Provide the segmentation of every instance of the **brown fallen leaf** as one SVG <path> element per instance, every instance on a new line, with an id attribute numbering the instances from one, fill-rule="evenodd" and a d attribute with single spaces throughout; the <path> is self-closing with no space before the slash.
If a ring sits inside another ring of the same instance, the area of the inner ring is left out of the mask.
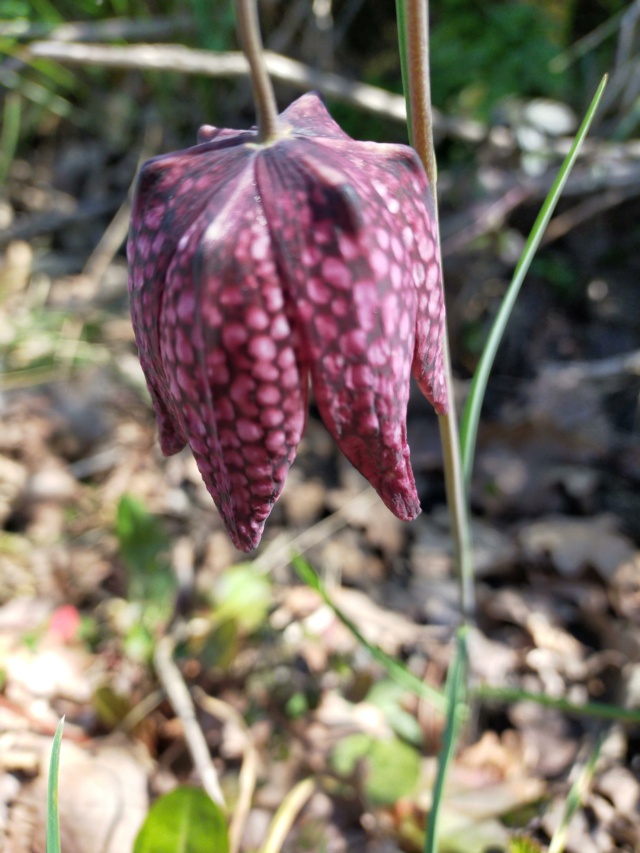
<path id="1" fill-rule="evenodd" d="M 621 564 L 631 559 L 635 552 L 634 543 L 616 529 L 616 521 L 612 516 L 603 515 L 579 520 L 560 516 L 549 516 L 521 529 L 519 539 L 526 557 L 532 561 L 547 557 L 559 572 L 567 576 L 577 577 L 588 567 L 594 568 L 605 582 L 610 582 Z"/>

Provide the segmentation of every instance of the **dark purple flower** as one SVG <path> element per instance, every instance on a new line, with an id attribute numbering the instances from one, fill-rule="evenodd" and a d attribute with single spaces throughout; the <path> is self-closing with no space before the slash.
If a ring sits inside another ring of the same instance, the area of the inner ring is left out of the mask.
<path id="1" fill-rule="evenodd" d="M 354 141 L 332 120 L 316 94 L 303 95 L 280 116 L 280 138 L 260 145 L 256 132 L 202 127 L 196 147 L 152 159 L 142 167 L 135 195 L 129 244 L 131 311 L 139 355 L 152 398 L 164 454 L 174 454 L 188 443 L 235 546 L 246 551 L 258 545 L 265 521 L 283 487 L 305 427 L 309 373 L 322 419 L 345 455 L 371 483 L 391 511 L 404 521 L 414 518 L 420 511 L 406 440 L 406 413 L 411 372 L 439 414 L 448 410 L 442 353 L 444 308 L 433 205 L 425 173 L 414 151 L 410 147 Z"/>

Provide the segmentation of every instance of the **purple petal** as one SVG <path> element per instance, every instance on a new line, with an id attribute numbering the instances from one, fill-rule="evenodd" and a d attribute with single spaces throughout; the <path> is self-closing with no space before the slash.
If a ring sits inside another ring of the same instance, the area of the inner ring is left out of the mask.
<path id="1" fill-rule="evenodd" d="M 282 489 L 304 429 L 306 412 L 307 369 L 294 348 L 295 337 L 284 309 L 284 299 L 252 166 L 248 166 L 224 199 L 217 194 L 183 238 L 169 270 L 160 320 L 161 355 L 170 381 L 170 392 L 180 410 L 191 447 L 201 473 L 236 547 L 248 551 L 259 543 L 265 521 Z"/>
<path id="2" fill-rule="evenodd" d="M 352 141 L 351 139 L 333 119 L 327 110 L 320 96 L 314 91 L 303 95 L 296 100 L 280 115 L 279 120 L 283 126 L 288 127 L 293 130 L 296 136 L 304 136 L 340 139 Z"/>
<path id="3" fill-rule="evenodd" d="M 129 286 L 132 320 L 141 364 L 147 381 L 159 427 L 161 448 L 167 456 L 184 448 L 186 438 L 179 413 L 169 393 L 169 382 L 160 357 L 158 321 L 167 272 L 183 235 L 207 205 L 211 192 L 218 193 L 226 186 L 232 186 L 247 161 L 250 152 L 244 147 L 229 147 L 230 141 L 226 139 L 221 142 L 204 145 L 152 159 L 142 167 L 137 183 L 128 246 L 128 258 L 130 266 Z"/>
<path id="4" fill-rule="evenodd" d="M 277 248 L 276 256 L 287 282 L 302 346 L 306 348 L 320 414 L 343 452 L 373 485 L 389 508 L 402 519 L 414 518 L 420 511 L 406 440 L 406 413 L 409 391 L 409 379 L 414 349 L 417 295 L 408 251 L 400 239 L 395 256 L 391 236 L 400 224 L 389 213 L 380 192 L 386 192 L 391 176 L 373 160 L 365 168 L 354 169 L 350 161 L 340 155 L 343 143 L 321 146 L 310 140 L 293 139 L 268 148 L 257 160 L 257 175 L 268 221 Z"/>

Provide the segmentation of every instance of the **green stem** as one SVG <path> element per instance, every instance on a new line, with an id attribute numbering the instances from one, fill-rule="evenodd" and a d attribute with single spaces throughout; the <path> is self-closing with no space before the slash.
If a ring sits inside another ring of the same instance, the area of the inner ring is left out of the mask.
<path id="1" fill-rule="evenodd" d="M 260 142 L 267 142 L 276 138 L 278 134 L 277 107 L 272 85 L 267 70 L 260 30 L 257 8 L 257 0 L 236 0 L 236 14 L 239 37 L 250 68 L 250 75 L 256 109 Z"/>
<path id="2" fill-rule="evenodd" d="M 468 667 L 467 642 L 467 630 L 464 626 L 458 633 L 455 655 L 451 664 L 447 678 L 446 694 L 449 702 L 447 721 L 443 737 L 443 741 L 439 756 L 437 772 L 432 794 L 432 806 L 429 813 L 425 838 L 424 853 L 437 853 L 438 848 L 440 809 L 443 799 L 447 773 L 454 757 L 462 724 L 467 711 L 466 696 L 467 671 Z"/>
<path id="3" fill-rule="evenodd" d="M 448 334 L 445 332 L 443 344 L 445 373 L 449 403 L 448 414 L 439 416 L 439 428 L 443 454 L 445 485 L 450 515 L 456 565 L 460 582 L 460 604 L 464 622 L 472 625 L 475 618 L 475 595 L 473 553 L 470 524 L 460 449 L 458 426 L 455 408 Z"/>
<path id="4" fill-rule="evenodd" d="M 473 622 L 475 611 L 473 560 L 469 515 L 460 449 L 450 356 L 448 333 L 445 325 L 443 346 L 445 374 L 449 404 L 449 413 L 438 418 L 443 452 L 446 493 L 450 513 L 456 563 L 460 579 L 461 608 L 464 620 L 468 624 Z M 412 121 L 412 143 L 423 163 L 430 183 L 437 217 L 437 173 L 433 133 L 430 87 L 429 56 L 428 0 L 404 0 L 404 20 L 406 28 L 406 44 L 407 50 L 409 111 Z M 440 255 L 439 234 L 438 227 L 438 251 Z"/>

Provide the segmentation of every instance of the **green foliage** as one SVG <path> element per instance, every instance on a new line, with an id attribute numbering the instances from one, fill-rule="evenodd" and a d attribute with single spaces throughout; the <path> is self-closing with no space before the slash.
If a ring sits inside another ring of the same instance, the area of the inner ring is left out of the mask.
<path id="1" fill-rule="evenodd" d="M 423 738 L 420 726 L 415 716 L 403 708 L 403 702 L 409 694 L 407 690 L 396 682 L 386 678 L 374 684 L 369 691 L 366 697 L 366 701 L 380 709 L 383 713 L 388 724 L 400 738 L 418 747 L 422 744 Z"/>
<path id="2" fill-rule="evenodd" d="M 226 669 L 233 661 L 241 645 L 242 638 L 255 633 L 264 628 L 272 599 L 272 587 L 269 578 L 255 569 L 252 563 L 245 563 L 231 567 L 223 572 L 212 591 L 211 629 L 203 641 L 198 655 L 205 666 Z"/>
<path id="3" fill-rule="evenodd" d="M 364 779 L 363 783 L 365 794 L 372 805 L 391 805 L 401 799 L 414 795 L 420 774 L 420 757 L 415 749 L 397 738 L 379 739 L 364 733 L 357 733 L 340 740 L 332 755 L 332 765 L 338 774 L 346 777 L 353 775 L 358 767 L 362 768 Z"/>
<path id="4" fill-rule="evenodd" d="M 508 853 L 542 853 L 542 848 L 538 842 L 526 837 L 517 837 L 519 838 L 512 839 L 509 846 Z"/>
<path id="5" fill-rule="evenodd" d="M 169 562 L 165 555 L 168 547 L 168 539 L 159 520 L 148 512 L 141 502 L 129 495 L 124 495 L 118 505 L 115 531 L 118 540 L 121 558 L 127 570 L 127 596 L 129 607 L 126 619 L 124 642 L 126 653 L 130 658 L 141 661 L 151 660 L 156 634 L 167 622 L 171 616 L 177 584 Z"/>
<path id="6" fill-rule="evenodd" d="M 135 842 L 133 853 L 229 853 L 229 843 L 226 820 L 222 811 L 202 790 L 185 786 L 178 788 L 157 800 L 152 806 Z"/>
<path id="7" fill-rule="evenodd" d="M 112 729 L 119 725 L 125 718 L 132 708 L 129 699 L 115 692 L 113 688 L 109 685 L 102 685 L 95 690 L 93 694 L 92 701 L 93 707 L 102 723 Z"/>
<path id="8" fill-rule="evenodd" d="M 176 582 L 168 562 L 164 556 L 169 543 L 160 521 L 149 513 L 140 501 L 129 495 L 124 495 L 117 506 L 116 531 L 121 557 L 128 570 L 128 599 L 148 604 L 154 603 L 162 609 L 169 604 L 176 587 Z"/>
<path id="9" fill-rule="evenodd" d="M 222 574 L 215 587 L 215 606 L 214 615 L 217 622 L 222 623 L 233 620 L 244 633 L 251 634 L 263 625 L 271 603 L 271 582 L 264 574 L 257 571 L 250 562 L 229 568 Z"/>
<path id="10" fill-rule="evenodd" d="M 571 303 L 581 296 L 583 291 L 573 265 L 561 255 L 548 254 L 535 258 L 531 268 L 533 273 L 547 283 L 561 302 Z"/>
<path id="11" fill-rule="evenodd" d="M 212 4 L 206 0 L 190 0 L 190 5 L 197 25 L 201 46 L 213 51 L 225 51 L 235 47 L 236 35 L 236 25 L 233 4 L 229 2 Z"/>
<path id="12" fill-rule="evenodd" d="M 70 336 L 70 328 L 77 322 L 68 311 L 57 310 L 39 300 L 40 294 L 35 293 L 32 310 L 26 311 L 13 319 L 11 325 L 6 325 L 2 357 L 3 369 L 2 383 L 5 388 L 22 388 L 58 379 L 62 373 L 68 377 L 68 372 L 84 365 L 98 364 L 107 360 L 108 355 L 100 345 L 93 345 L 84 340 L 84 330 L 80 329 L 77 337 Z M 0 281 L 0 303 L 10 295 L 10 289 Z"/>
<path id="13" fill-rule="evenodd" d="M 497 2 L 480 4 L 462 0 L 440 0 L 434 7 L 430 46 L 434 103 L 447 110 L 462 111 L 484 118 L 496 102 L 509 95 L 558 97 L 562 91 L 562 78 L 549 70 L 549 63 L 559 50 L 564 22 L 560 22 L 541 4 L 518 1 L 509 3 Z"/>

